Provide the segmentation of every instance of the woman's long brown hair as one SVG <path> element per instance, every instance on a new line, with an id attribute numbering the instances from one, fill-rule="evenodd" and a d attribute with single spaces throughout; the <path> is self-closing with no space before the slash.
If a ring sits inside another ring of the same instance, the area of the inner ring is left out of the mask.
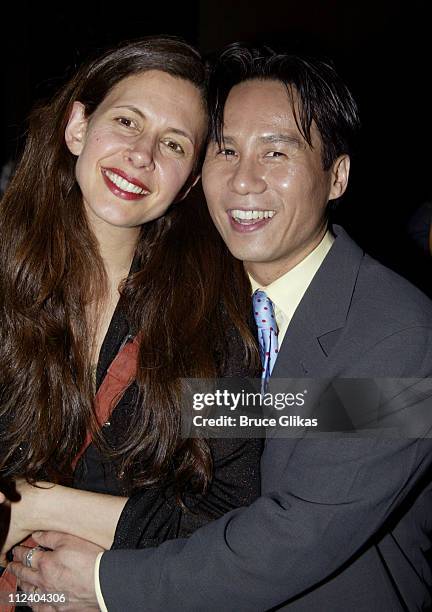
<path id="1" fill-rule="evenodd" d="M 90 361 L 91 330 L 85 314 L 89 306 L 103 301 L 107 278 L 96 240 L 89 227 L 74 172 L 75 160 L 64 144 L 64 132 L 74 100 L 82 101 L 89 117 L 116 84 L 128 76 L 156 68 L 191 82 L 204 93 L 205 71 L 197 51 L 175 38 L 154 38 L 118 47 L 81 69 L 50 104 L 33 111 L 25 152 L 0 207 L 0 420 L 4 427 L 0 448 L 0 476 L 36 479 L 43 473 L 53 481 L 61 481 L 72 474 L 71 462 L 81 446 L 88 427 L 94 431 L 96 444 L 105 449 L 125 474 L 132 487 L 170 477 L 180 492 L 192 481 L 196 490 L 204 491 L 211 476 L 211 458 L 208 446 L 202 439 L 181 439 L 181 377 L 214 377 L 220 369 L 217 355 L 223 355 L 227 327 L 232 326 L 243 344 L 245 363 L 254 363 L 254 343 L 247 324 L 249 286 L 240 263 L 232 259 L 212 226 L 204 202 L 178 202 L 163 217 L 142 226 L 136 255 L 139 270 L 124 283 L 121 296 L 132 328 L 139 331 L 141 340 L 137 376 L 138 400 L 124 439 L 117 449 L 107 449 L 102 437 L 97 435 Z M 225 312 L 226 322 L 221 322 L 221 312 Z"/>

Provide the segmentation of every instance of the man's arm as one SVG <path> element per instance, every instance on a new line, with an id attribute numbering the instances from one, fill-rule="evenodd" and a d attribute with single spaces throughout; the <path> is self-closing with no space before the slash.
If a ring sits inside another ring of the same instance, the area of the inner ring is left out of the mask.
<path id="1" fill-rule="evenodd" d="M 297 595 L 328 577 L 354 555 L 385 522 L 431 465 L 432 457 L 432 440 L 333 440 L 300 440 L 290 463 L 290 469 L 279 489 L 260 498 L 248 508 L 235 511 L 198 531 L 188 540 L 169 541 L 158 548 L 144 551 L 109 551 L 102 556 L 100 568 L 101 589 L 108 609 L 113 611 L 145 605 L 147 610 L 234 610 L 269 609 Z M 265 453 L 273 453 L 270 442 Z"/>
<path id="2" fill-rule="evenodd" d="M 390 519 L 403 501 L 407 499 L 432 466 L 432 439 L 422 439 L 384 439 L 282 440 L 268 441 L 262 460 L 263 495 L 248 508 L 234 511 L 193 534 L 189 540 L 170 541 L 155 549 L 143 551 L 110 551 L 103 554 L 100 566 L 100 580 L 103 595 L 109 611 L 145 606 L 149 610 L 233 610 L 270 609 L 320 583 L 350 560 Z M 363 356 L 361 361 L 344 374 L 349 377 L 372 376 L 379 370 L 379 376 L 422 377 L 430 376 L 432 371 L 432 339 L 430 330 L 421 328 L 395 334 L 379 343 Z M 267 487 L 266 474 L 280 468 L 280 484 L 272 490 Z M 432 436 L 426 425 L 423 436 Z"/>
<path id="3" fill-rule="evenodd" d="M 432 440 L 410 440 L 338 439 L 329 443 L 325 440 L 299 440 L 290 461 L 290 469 L 277 491 L 267 493 L 247 508 L 235 510 L 195 532 L 189 539 L 171 540 L 154 549 L 108 551 L 101 556 L 99 577 L 103 597 L 109 612 L 144 608 L 150 612 L 186 610 L 230 611 L 237 612 L 270 609 L 316 585 L 348 561 L 390 517 L 418 480 L 430 470 L 432 461 Z M 99 551 L 86 541 L 77 547 L 67 534 L 36 534 L 36 542 L 51 548 L 53 552 L 36 552 L 33 556 L 35 569 L 30 570 L 17 563 L 10 566 L 23 583 L 38 586 L 40 591 L 69 593 L 72 601 L 89 606 L 96 603 L 94 566 Z M 286 444 L 284 439 L 268 443 L 265 454 L 281 451 L 270 446 Z M 25 552 L 19 547 L 18 561 L 23 561 Z"/>

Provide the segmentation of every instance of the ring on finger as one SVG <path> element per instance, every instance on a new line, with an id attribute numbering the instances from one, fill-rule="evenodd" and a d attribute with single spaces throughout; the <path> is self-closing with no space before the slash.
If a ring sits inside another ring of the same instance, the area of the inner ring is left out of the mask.
<path id="1" fill-rule="evenodd" d="M 24 565 L 28 568 L 33 569 L 32 567 L 32 563 L 33 555 L 35 551 L 44 550 L 39 546 L 35 546 L 28 551 L 24 557 Z"/>

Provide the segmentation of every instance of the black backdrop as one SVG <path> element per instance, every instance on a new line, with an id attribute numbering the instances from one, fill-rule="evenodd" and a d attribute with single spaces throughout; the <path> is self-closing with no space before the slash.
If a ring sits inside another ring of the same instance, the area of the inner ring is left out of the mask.
<path id="1" fill-rule="evenodd" d="M 34 102 L 51 94 L 84 58 L 112 43 L 149 34 L 178 34 L 208 53 L 233 40 L 260 41 L 298 51 L 323 54 L 331 58 L 350 85 L 360 105 L 363 125 L 363 132 L 358 154 L 354 162 L 349 192 L 336 214 L 336 220 L 341 221 L 360 243 L 380 259 L 429 290 L 429 262 L 418 257 L 406 237 L 406 220 L 421 203 L 432 196 L 430 164 L 432 135 L 430 112 L 432 105 L 430 89 L 431 71 L 429 1 L 409 2 L 378 0 L 323 0 L 319 1 L 283 0 L 262 1 L 232 0 L 177 2 L 130 2 L 108 3 L 77 0 L 69 3 L 49 2 L 10 2 L 2 7 L 1 45 L 2 57 L 2 78 L 1 163 L 16 155 L 25 129 L 25 118 Z"/>

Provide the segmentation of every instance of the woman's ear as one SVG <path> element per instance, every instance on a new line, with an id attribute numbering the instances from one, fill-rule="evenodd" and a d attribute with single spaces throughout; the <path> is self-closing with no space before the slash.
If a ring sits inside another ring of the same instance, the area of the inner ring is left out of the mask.
<path id="1" fill-rule="evenodd" d="M 79 156 L 81 153 L 84 145 L 88 122 L 85 113 L 85 107 L 80 101 L 75 101 L 73 105 L 65 131 L 65 141 L 70 151 L 74 155 Z"/>

